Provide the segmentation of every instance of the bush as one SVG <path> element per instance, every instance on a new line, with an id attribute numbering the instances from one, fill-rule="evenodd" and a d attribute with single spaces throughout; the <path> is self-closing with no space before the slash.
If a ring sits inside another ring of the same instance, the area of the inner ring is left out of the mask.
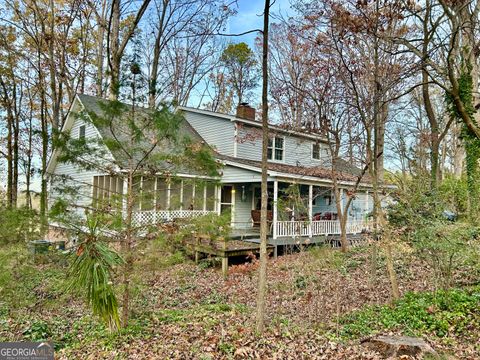
<path id="1" fill-rule="evenodd" d="M 452 176 L 448 176 L 441 182 L 436 190 L 431 190 L 430 185 L 429 178 L 418 176 L 406 180 L 402 182 L 397 183 L 398 189 L 394 196 L 395 203 L 387 210 L 389 222 L 396 227 L 405 227 L 413 229 L 444 220 L 443 212 L 447 210 L 451 211 L 461 216 L 467 212 L 468 194 L 466 180 L 463 178 L 458 179 Z"/>
<path id="2" fill-rule="evenodd" d="M 40 233 L 39 223 L 40 225 L 39 217 L 36 211 L 22 207 L 22 208 L 11 209 L 5 208 L 0 208 L 0 244 L 17 243 L 32 240 L 38 237 Z"/>
<path id="3" fill-rule="evenodd" d="M 468 187 L 467 183 L 466 176 L 459 178 L 449 175 L 443 180 L 439 186 L 438 191 L 438 195 L 441 199 L 444 204 L 448 207 L 448 209 L 458 214 L 466 214 L 468 210 Z"/>
<path id="4" fill-rule="evenodd" d="M 381 306 L 372 306 L 350 314 L 341 319 L 342 326 L 339 333 L 342 338 L 349 339 L 367 336 L 382 331 L 399 330 L 406 335 L 412 336 L 433 335 L 440 337 L 445 337 L 453 335 L 476 336 L 475 330 L 480 326 L 480 314 L 479 310 L 480 300 L 480 286 L 466 290 L 456 290 L 416 293 L 409 292 L 392 306 L 385 305 Z"/>
<path id="5" fill-rule="evenodd" d="M 453 272 L 463 266 L 471 264 L 476 264 L 479 250 L 477 237 L 479 233 L 479 229 L 462 223 L 450 223 L 438 222 L 416 230 L 413 235 L 413 244 L 417 254 L 430 265 L 434 272 L 436 284 L 442 288 L 446 289 L 451 286 Z"/>

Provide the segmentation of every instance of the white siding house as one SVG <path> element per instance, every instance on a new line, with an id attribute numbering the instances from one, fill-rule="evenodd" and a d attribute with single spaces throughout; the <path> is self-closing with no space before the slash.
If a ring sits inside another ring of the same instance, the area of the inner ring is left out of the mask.
<path id="1" fill-rule="evenodd" d="M 205 180 L 204 176 L 186 172 L 173 182 L 165 179 L 164 175 L 160 174 L 153 178 L 144 175 L 140 180 L 141 187 L 155 193 L 155 197 L 147 202 L 138 204 L 134 218 L 139 224 L 202 215 L 212 212 L 219 213 L 227 209 L 231 211 L 231 225 L 234 230 L 258 231 L 256 220 L 260 208 L 261 156 L 262 149 L 261 124 L 252 117 L 246 118 L 185 107 L 179 107 L 187 123 L 198 141 L 206 143 L 213 150 L 217 160 L 223 164 L 220 175 L 206 184 L 197 180 Z M 273 240 L 288 237 L 311 237 L 339 233 L 336 204 L 332 194 L 332 174 L 328 152 L 328 144 L 322 135 L 305 133 L 272 125 L 269 130 L 270 136 L 268 174 L 270 234 Z M 85 170 L 66 162 L 58 161 L 60 154 L 56 151 L 48 164 L 48 172 L 51 176 L 50 203 L 62 195 L 56 191 L 56 181 L 69 181 L 80 190 L 77 205 L 78 211 L 93 206 L 99 185 L 99 177 L 106 174 Z M 106 101 L 81 94 L 76 99 L 62 131 L 69 132 L 74 137 L 98 138 L 104 135 L 90 123 L 86 123 L 76 115 L 87 106 L 100 111 L 96 104 Z M 371 185 L 365 177 L 360 182 L 348 213 L 348 232 L 359 233 L 366 225 L 366 220 L 372 209 Z M 335 175 L 342 188 L 341 193 L 343 207 L 347 200 L 347 191 L 353 188 L 361 171 L 346 163 L 345 169 Z M 289 205 L 288 189 L 298 185 L 303 206 Z M 94 161 L 110 161 L 117 165 L 115 154 L 105 149 L 107 156 L 103 159 L 90 159 Z M 286 209 L 278 207 L 278 203 L 287 203 Z"/>

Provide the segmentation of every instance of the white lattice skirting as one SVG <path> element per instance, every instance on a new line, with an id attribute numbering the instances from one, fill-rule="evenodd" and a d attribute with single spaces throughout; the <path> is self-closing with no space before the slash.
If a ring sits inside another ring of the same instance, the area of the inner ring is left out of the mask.
<path id="1" fill-rule="evenodd" d="M 132 218 L 132 222 L 134 226 L 151 225 L 174 220 L 174 219 L 185 218 L 193 218 L 213 213 L 216 211 L 193 210 L 178 210 L 166 211 L 146 210 L 144 211 L 140 211 L 134 212 Z"/>

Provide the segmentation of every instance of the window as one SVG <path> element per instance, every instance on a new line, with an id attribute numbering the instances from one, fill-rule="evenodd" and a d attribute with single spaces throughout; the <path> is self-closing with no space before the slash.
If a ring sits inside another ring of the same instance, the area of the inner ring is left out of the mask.
<path id="1" fill-rule="evenodd" d="M 324 196 L 325 201 L 325 205 L 329 206 L 332 205 L 332 197 L 330 196 Z"/>
<path id="2" fill-rule="evenodd" d="M 86 126 L 85 125 L 81 125 L 79 128 L 79 132 L 78 137 L 80 139 L 85 139 Z"/>
<path id="3" fill-rule="evenodd" d="M 271 160 L 283 161 L 284 159 L 284 138 L 282 137 L 274 137 L 268 140 L 268 159 Z"/>
<path id="4" fill-rule="evenodd" d="M 312 159 L 319 160 L 320 160 L 320 145 L 317 143 L 313 143 L 312 146 Z"/>

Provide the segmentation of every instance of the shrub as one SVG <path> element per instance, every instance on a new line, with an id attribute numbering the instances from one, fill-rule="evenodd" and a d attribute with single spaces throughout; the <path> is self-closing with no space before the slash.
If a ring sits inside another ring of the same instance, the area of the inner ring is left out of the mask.
<path id="1" fill-rule="evenodd" d="M 434 271 L 436 284 L 442 288 L 449 288 L 451 285 L 453 272 L 461 267 L 470 263 L 476 264 L 476 261 L 471 262 L 472 258 L 478 257 L 478 244 L 477 237 L 479 229 L 466 224 L 458 223 L 454 224 L 441 222 L 438 222 L 415 230 L 413 238 L 413 244 L 417 254 L 431 266 Z"/>
<path id="2" fill-rule="evenodd" d="M 468 192 L 465 178 L 458 179 L 452 176 L 447 176 L 439 185 L 437 189 L 431 189 L 430 186 L 429 178 L 424 176 L 418 176 L 397 183 L 398 188 L 394 196 L 395 203 L 388 208 L 388 218 L 390 223 L 397 227 L 405 227 L 413 229 L 445 219 L 443 213 L 446 209 L 460 215 L 467 213 Z"/>
<path id="3" fill-rule="evenodd" d="M 32 240 L 39 236 L 40 232 L 39 223 L 40 225 L 39 217 L 36 211 L 23 207 L 21 208 L 0 208 L 0 244 L 15 243 Z"/>

